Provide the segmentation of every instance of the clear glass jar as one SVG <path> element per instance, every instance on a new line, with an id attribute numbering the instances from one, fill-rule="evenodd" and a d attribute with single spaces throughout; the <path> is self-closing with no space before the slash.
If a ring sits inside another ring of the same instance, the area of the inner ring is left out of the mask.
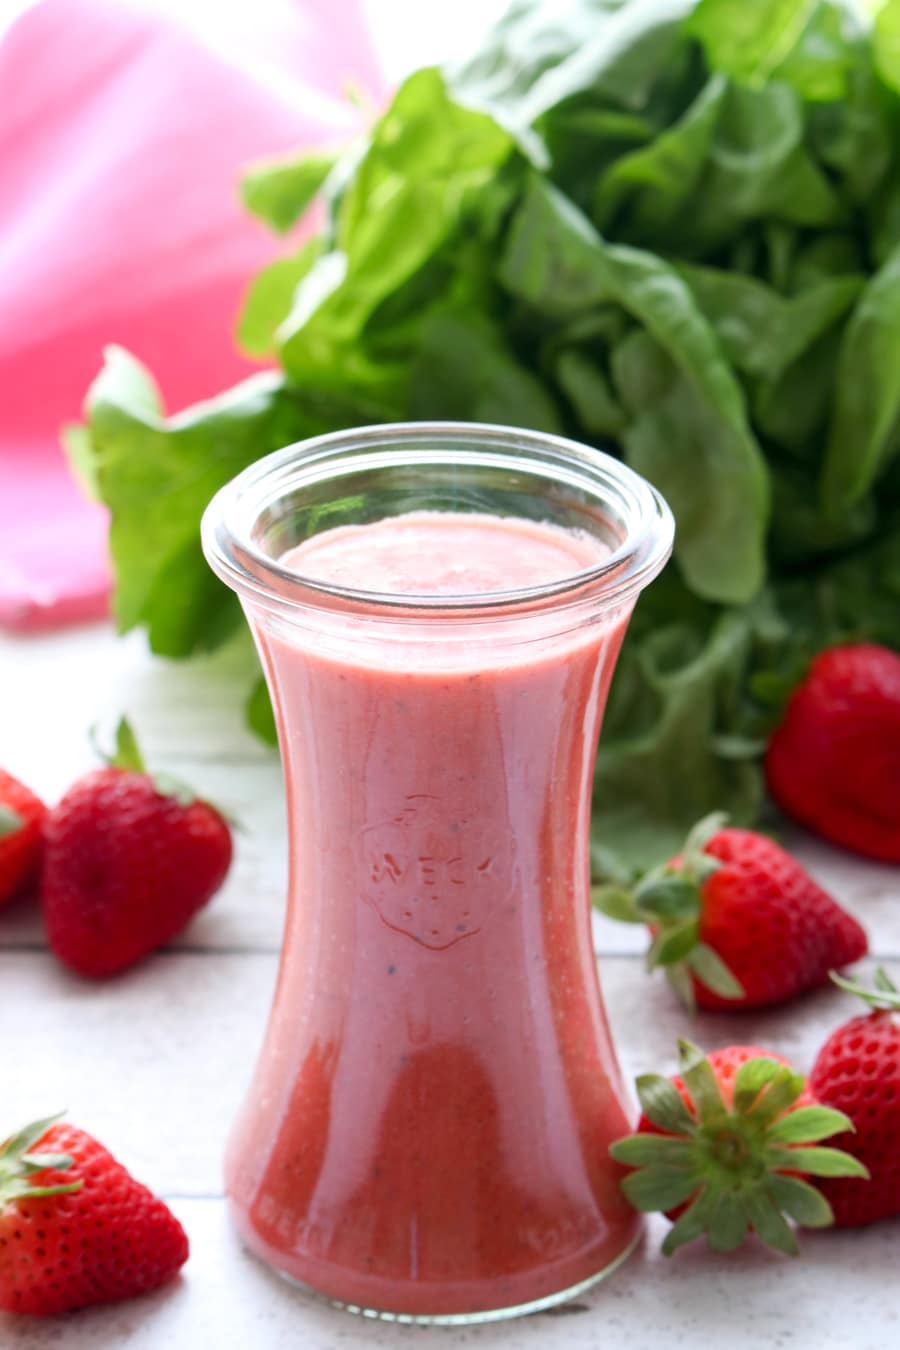
<path id="1" fill-rule="evenodd" d="M 227 1154 L 227 1190 L 237 1227 L 249 1248 L 284 1274 L 355 1312 L 410 1322 L 476 1322 L 528 1312 L 572 1297 L 618 1264 L 638 1239 L 639 1219 L 623 1199 L 608 1144 L 629 1130 L 629 1115 L 603 1009 L 591 939 L 588 850 L 592 778 L 601 713 L 625 627 L 639 591 L 660 571 L 672 547 L 673 519 L 658 493 L 623 464 L 592 449 L 551 436 L 475 424 L 405 424 L 370 427 L 319 438 L 263 458 L 219 492 L 203 518 L 203 542 L 210 565 L 240 596 L 257 643 L 276 711 L 287 792 L 290 845 L 289 904 L 279 976 L 264 1046 Z M 324 528 L 371 522 L 424 509 L 545 521 L 603 542 L 597 564 L 548 585 L 469 595 L 399 596 L 316 582 L 278 563 L 285 552 Z"/>

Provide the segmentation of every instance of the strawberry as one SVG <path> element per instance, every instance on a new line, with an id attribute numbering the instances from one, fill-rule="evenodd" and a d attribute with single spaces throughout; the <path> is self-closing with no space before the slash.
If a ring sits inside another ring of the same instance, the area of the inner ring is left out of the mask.
<path id="1" fill-rule="evenodd" d="M 52 950 L 63 963 L 84 976 L 105 977 L 128 968 L 180 932 L 222 884 L 231 862 L 232 844 L 229 826 L 215 809 L 170 780 L 148 776 L 128 724 L 122 722 L 117 733 L 117 754 L 107 767 L 88 773 L 73 785 L 47 817 L 41 893 L 47 936 Z"/>
<path id="2" fill-rule="evenodd" d="M 785 717 L 770 739 L 765 764 L 769 792 L 782 810 L 828 840 L 875 859 L 900 863 L 900 655 L 872 643 L 833 647 L 818 656 L 788 702 Z"/>
<path id="3" fill-rule="evenodd" d="M 809 1081 L 821 1101 L 844 1112 L 852 1122 L 856 1133 L 838 1142 L 867 1166 L 874 1184 L 866 1187 L 854 1179 L 829 1180 L 822 1187 L 832 1206 L 837 1226 L 859 1226 L 900 1213 L 900 1016 L 900 994 L 883 970 L 877 970 L 874 990 L 870 991 L 836 977 L 836 984 L 864 998 L 872 1010 L 847 1022 L 831 1035 L 818 1053 Z"/>
<path id="4" fill-rule="evenodd" d="M 867 937 L 858 922 L 832 899 L 787 852 L 760 833 L 722 826 L 723 816 L 710 816 L 693 829 L 681 854 L 648 874 L 632 892 L 618 885 L 597 888 L 594 903 L 612 918 L 649 924 L 653 938 L 647 957 L 648 969 L 661 966 L 685 1003 L 711 1009 L 746 1009 L 779 1003 L 827 981 L 830 970 L 857 960 L 867 952 Z"/>
<path id="5" fill-rule="evenodd" d="M 128 1173 L 101 1144 L 79 1128 L 55 1124 L 56 1117 L 31 1124 L 0 1146 L 0 1309 L 11 1312 L 51 1315 L 147 1293 L 172 1279 L 189 1255 L 188 1238 L 168 1207 Z"/>
<path id="6" fill-rule="evenodd" d="M 0 769 L 0 906 L 37 878 L 41 852 L 42 826 L 47 809 L 43 802 L 28 788 L 13 776 Z"/>
<path id="7" fill-rule="evenodd" d="M 751 1230 L 775 1249 L 793 1255 L 799 1250 L 787 1217 L 810 1228 L 830 1225 L 833 1215 L 821 1192 L 804 1179 L 808 1175 L 866 1177 L 865 1167 L 850 1155 L 818 1142 L 852 1126 L 844 1113 L 816 1103 L 801 1077 L 783 1057 L 755 1047 L 731 1046 L 705 1055 L 695 1046 L 682 1040 L 679 1044 L 679 1076 L 671 1079 L 655 1074 L 639 1076 L 636 1085 L 643 1112 L 637 1132 L 611 1145 L 614 1159 L 635 1169 L 622 1180 L 623 1191 L 634 1207 L 643 1212 L 664 1211 L 674 1222 L 661 1248 L 666 1256 L 703 1234 L 710 1249 L 725 1252 L 738 1248 Z"/>

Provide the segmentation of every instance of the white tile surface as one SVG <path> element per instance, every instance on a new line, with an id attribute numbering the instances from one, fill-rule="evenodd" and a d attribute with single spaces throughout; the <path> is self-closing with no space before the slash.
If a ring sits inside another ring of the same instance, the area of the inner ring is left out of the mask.
<path id="1" fill-rule="evenodd" d="M 0 1344 L 7 1350 L 230 1350 L 380 1350 L 479 1347 L 484 1350 L 592 1350 L 623 1346 L 641 1350 L 776 1350 L 886 1350 L 896 1342 L 898 1318 L 896 1287 L 885 1275 L 895 1267 L 899 1230 L 888 1224 L 860 1239 L 849 1232 L 805 1236 L 805 1254 L 796 1262 L 781 1260 L 756 1247 L 743 1250 L 740 1261 L 687 1251 L 669 1261 L 656 1254 L 664 1224 L 651 1222 L 645 1244 L 617 1274 L 564 1312 L 542 1314 L 518 1321 L 471 1329 L 426 1329 L 374 1323 L 334 1310 L 284 1283 L 242 1252 L 231 1231 L 222 1204 L 185 1199 L 172 1204 L 192 1239 L 192 1256 L 179 1281 L 147 1299 L 40 1323 L 0 1315 Z"/>
<path id="2" fill-rule="evenodd" d="M 0 760 L 53 798 L 92 760 L 85 733 L 90 723 L 130 712 L 155 764 L 176 768 L 242 818 L 235 865 L 227 886 L 174 946 L 118 980 L 94 986 L 67 974 L 44 949 L 37 909 L 24 902 L 0 915 L 0 1035 L 4 1049 L 0 1128 L 59 1106 L 96 1134 L 141 1178 L 171 1200 L 192 1237 L 192 1257 L 180 1282 L 150 1299 L 43 1323 L 0 1316 L 0 1347 L 21 1350 L 110 1350 L 114 1347 L 237 1350 L 308 1346 L 317 1350 L 433 1343 L 547 1350 L 585 1350 L 623 1343 L 645 1350 L 702 1344 L 736 1350 L 769 1347 L 875 1350 L 897 1343 L 900 1306 L 896 1283 L 900 1223 L 887 1223 L 861 1232 L 805 1234 L 801 1260 L 792 1263 L 752 1247 L 729 1259 L 689 1249 L 667 1263 L 657 1254 L 663 1223 L 651 1223 L 648 1241 L 627 1267 L 568 1312 L 472 1331 L 427 1331 L 361 1322 L 296 1293 L 241 1253 L 230 1232 L 221 1195 L 220 1162 L 224 1140 L 258 1048 L 275 978 L 284 892 L 284 818 L 278 765 L 240 726 L 237 697 L 248 672 L 237 651 L 197 667 L 151 662 L 138 639 L 118 640 L 102 627 L 25 641 L 0 638 Z M 672 1066 L 676 1036 L 687 1034 L 710 1048 L 736 1040 L 780 1049 L 807 1069 L 823 1037 L 853 1010 L 854 1000 L 830 988 L 769 1014 L 702 1016 L 692 1023 L 660 980 L 648 980 L 641 968 L 642 933 L 600 920 L 596 930 L 606 1002 L 625 1075 Z M 817 877 L 865 921 L 876 952 L 900 979 L 900 875 L 797 836 L 792 844 Z"/>
<path id="3" fill-rule="evenodd" d="M 246 822 L 227 887 L 170 951 L 109 985 L 87 985 L 61 971 L 44 950 L 36 908 L 23 903 L 0 915 L 0 1035 L 4 1049 L 0 1126 L 64 1104 L 73 1119 L 91 1129 L 144 1180 L 169 1198 L 192 1238 L 192 1257 L 180 1281 L 148 1299 L 43 1322 L 0 1315 L 1 1350 L 295 1350 L 344 1350 L 434 1345 L 512 1350 L 594 1350 L 624 1344 L 639 1350 L 708 1346 L 731 1350 L 882 1350 L 898 1343 L 900 1223 L 889 1223 L 861 1232 L 807 1234 L 802 1259 L 792 1263 L 752 1247 L 729 1259 L 690 1249 L 667 1262 L 657 1254 L 664 1223 L 652 1221 L 645 1244 L 622 1271 L 571 1309 L 477 1330 L 431 1331 L 368 1323 L 337 1313 L 285 1285 L 241 1252 L 230 1230 L 221 1198 L 220 1163 L 223 1141 L 258 1045 L 274 980 L 283 906 L 284 824 L 278 765 L 241 727 L 238 693 L 246 687 L 247 666 L 237 650 L 187 668 L 152 662 L 137 637 L 121 642 L 101 626 L 28 640 L 0 639 L 0 762 L 53 799 L 92 761 L 86 734 L 90 723 L 132 714 L 153 762 L 179 769 Z M 597 919 L 596 932 L 608 1010 L 626 1074 L 671 1064 L 675 1035 L 688 1033 L 710 1047 L 737 1039 L 776 1046 L 808 1068 L 817 1044 L 851 1009 L 853 1000 L 827 990 L 782 1011 L 760 1016 L 686 1018 L 662 983 L 647 981 L 640 968 L 643 933 Z M 397 79 L 416 63 L 465 51 L 503 0 L 463 0 L 441 13 L 413 0 L 366 0 L 388 74 Z M 813 871 L 866 924 L 876 953 L 894 958 L 893 973 L 900 976 L 900 875 L 797 837 L 795 850 Z"/>

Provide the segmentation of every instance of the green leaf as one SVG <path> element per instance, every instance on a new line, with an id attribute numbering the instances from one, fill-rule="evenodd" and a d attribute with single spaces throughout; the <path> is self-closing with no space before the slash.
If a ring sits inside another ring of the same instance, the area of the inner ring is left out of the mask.
<path id="1" fill-rule="evenodd" d="M 803 101 L 796 90 L 778 80 L 758 88 L 731 83 L 721 107 L 702 194 L 695 194 L 693 208 L 683 224 L 686 234 L 694 230 L 695 248 L 690 248 L 679 241 L 682 255 L 713 257 L 729 240 L 740 239 L 749 246 L 751 239 L 751 223 L 773 220 L 805 229 L 831 229 L 849 224 L 849 208 L 807 146 Z"/>
<path id="2" fill-rule="evenodd" d="M 608 372 L 577 348 L 560 351 L 554 361 L 554 376 L 563 394 L 573 407 L 581 426 L 593 437 L 607 438 L 620 435 L 628 421 L 613 391 Z"/>
<path id="3" fill-rule="evenodd" d="M 686 1139 L 676 1139 L 666 1136 L 641 1132 L 615 1142 L 610 1147 L 610 1155 L 619 1162 L 635 1167 L 650 1165 L 659 1165 L 673 1167 L 690 1166 L 695 1157 L 696 1150 L 693 1142 Z"/>
<path id="4" fill-rule="evenodd" d="M 733 1251 L 742 1244 L 748 1233 L 749 1221 L 744 1199 L 740 1194 L 725 1192 L 718 1197 L 718 1203 L 710 1218 L 707 1229 L 707 1241 L 710 1249 L 719 1252 Z"/>
<path id="5" fill-rule="evenodd" d="M 763 1242 L 787 1255 L 794 1256 L 799 1255 L 799 1249 L 795 1235 L 785 1220 L 771 1195 L 764 1191 L 750 1191 L 745 1198 L 748 1217 L 753 1228 Z"/>
<path id="6" fill-rule="evenodd" d="M 238 323 L 237 338 L 243 349 L 253 356 L 267 357 L 274 352 L 277 330 L 292 310 L 298 288 L 322 253 L 321 240 L 313 239 L 307 242 L 297 254 L 277 260 L 262 269 L 251 282 Z"/>
<path id="7" fill-rule="evenodd" d="M 694 1134 L 697 1125 L 670 1079 L 654 1074 L 645 1074 L 636 1078 L 636 1087 L 642 1111 L 647 1118 L 660 1129 L 672 1134 Z"/>
<path id="8" fill-rule="evenodd" d="M 786 568 L 814 564 L 824 556 L 868 542 L 877 529 L 878 515 L 876 502 L 870 498 L 865 498 L 838 516 L 828 515 L 821 505 L 814 469 L 798 465 L 782 465 L 777 468 L 773 477 L 774 492 L 771 546 L 773 557 Z"/>
<path id="9" fill-rule="evenodd" d="M 767 1150 L 766 1159 L 772 1168 L 810 1173 L 815 1176 L 830 1177 L 852 1177 L 867 1178 L 869 1173 L 866 1167 L 857 1159 L 844 1151 L 827 1147 L 812 1146 L 808 1147 L 799 1146 L 788 1148 L 773 1147 Z"/>
<path id="10" fill-rule="evenodd" d="M 706 848 L 716 834 L 728 824 L 727 812 L 717 811 L 708 814 L 693 825 L 685 841 L 683 849 L 683 857 L 691 868 L 696 867 L 701 858 L 707 859 L 717 867 L 721 865 L 719 860 L 705 854 Z"/>
<path id="11" fill-rule="evenodd" d="M 140 773 L 145 772 L 145 764 L 134 731 L 127 719 L 123 717 L 119 722 L 116 729 L 115 751 L 113 757 L 109 762 L 115 767 Z"/>
<path id="12" fill-rule="evenodd" d="M 102 497 L 95 476 L 91 442 L 87 429 L 79 424 L 71 423 L 63 426 L 60 432 L 60 443 L 67 456 L 71 470 L 85 496 L 93 500 L 101 501 Z"/>
<path id="13" fill-rule="evenodd" d="M 865 288 L 844 334 L 839 357 L 832 418 L 822 474 L 822 497 L 828 510 L 835 515 L 859 502 L 900 449 L 900 248 L 897 248 Z"/>
<path id="14" fill-rule="evenodd" d="M 834 56 L 844 65 L 840 78 L 844 87 L 839 97 L 821 103 L 809 111 L 809 139 L 814 152 L 838 183 L 845 196 L 869 212 L 891 186 L 895 128 L 894 98 L 881 81 L 870 59 L 867 40 L 858 36 L 840 48 L 833 46 Z M 847 8 L 845 4 L 843 18 L 847 20 Z"/>
<path id="15" fill-rule="evenodd" d="M 562 23 L 557 7 L 531 3 L 517 3 L 500 19 L 476 56 L 450 71 L 451 86 L 465 104 L 501 109 L 511 125 L 521 129 L 540 121 L 542 128 L 552 127 L 557 112 L 567 111 L 573 98 L 589 90 L 604 108 L 623 109 L 644 108 L 652 99 L 657 84 L 674 68 L 686 66 L 690 56 L 681 24 L 697 0 L 656 0 L 637 6 L 617 0 L 596 0 L 568 5 Z"/>
<path id="16" fill-rule="evenodd" d="M 854 1130 L 852 1122 L 843 1112 L 823 1106 L 802 1107 L 792 1111 L 774 1123 L 766 1136 L 771 1143 L 793 1144 L 798 1143 L 813 1143 L 841 1132 Z"/>
<path id="17" fill-rule="evenodd" d="M 698 1238 L 707 1230 L 717 1205 L 717 1196 L 711 1189 L 704 1189 L 678 1218 L 673 1225 L 663 1242 L 662 1251 L 665 1256 L 670 1256 L 680 1247 Z"/>
<path id="18" fill-rule="evenodd" d="M 505 341 L 501 331 L 487 321 L 467 315 L 437 311 L 423 327 L 418 355 L 412 369 L 409 404 L 412 417 L 424 419 L 466 420 L 524 427 L 556 433 L 563 430 L 557 409 L 540 381 L 520 362 Z"/>
<path id="19" fill-rule="evenodd" d="M 725 759 L 715 751 L 714 736 L 724 717 L 737 725 L 742 715 L 741 687 L 750 669 L 756 644 L 753 620 L 739 612 L 712 619 L 702 615 L 679 623 L 677 609 L 689 594 L 673 571 L 662 576 L 640 602 L 615 675 L 600 743 L 594 789 L 593 844 L 614 846 L 619 859 L 643 871 L 680 851 L 687 833 L 697 820 L 727 803 L 732 822 L 743 825 L 753 824 L 762 798 L 762 781 L 758 762 Z"/>
<path id="20" fill-rule="evenodd" d="M 633 924 L 643 924 L 647 921 L 636 909 L 631 891 L 620 886 L 611 884 L 593 887 L 591 893 L 592 904 L 602 913 L 613 920 Z"/>
<path id="21" fill-rule="evenodd" d="M 838 0 L 789 7 L 774 0 L 573 0 L 562 7 L 524 0 L 511 8 L 464 67 L 417 72 L 329 173 L 332 156 L 286 156 L 250 176 L 248 198 L 278 228 L 289 227 L 319 192 L 323 225 L 299 256 L 277 259 L 250 287 L 239 334 L 252 354 L 281 359 L 282 369 L 168 419 L 147 371 L 121 353 L 112 356 L 80 424 L 63 431 L 70 460 L 82 482 L 110 511 L 118 623 L 147 630 L 153 650 L 180 657 L 221 646 L 243 622 L 238 605 L 201 559 L 198 518 L 215 490 L 258 455 L 309 436 L 379 421 L 479 417 L 558 430 L 631 462 L 667 494 L 678 520 L 675 561 L 640 600 L 621 652 L 598 755 L 591 846 L 593 860 L 638 875 L 671 857 L 698 816 L 723 807 L 737 826 L 755 825 L 763 802 L 762 748 L 787 697 L 816 652 L 838 641 L 876 641 L 900 650 L 900 421 L 897 415 L 895 268 L 900 239 L 897 0 L 883 6 L 874 30 L 860 7 Z M 273 734 L 260 691 L 247 704 L 258 730 Z M 666 976 L 690 999 L 690 975 L 670 966 Z"/>
<path id="22" fill-rule="evenodd" d="M 776 1206 L 797 1223 L 805 1227 L 821 1228 L 830 1226 L 834 1221 L 834 1216 L 830 1205 L 819 1190 L 801 1179 L 774 1174 L 767 1178 L 766 1191 Z"/>
<path id="23" fill-rule="evenodd" d="M 272 704 L 264 677 L 260 676 L 256 681 L 248 698 L 246 709 L 247 722 L 253 732 L 262 740 L 271 745 L 277 744 L 277 732 Z"/>
<path id="24" fill-rule="evenodd" d="M 710 945 L 700 942 L 687 955 L 687 963 L 698 980 L 708 989 L 722 998 L 738 1000 L 743 998 L 745 992 L 742 985 Z"/>
<path id="25" fill-rule="evenodd" d="M 699 387 L 694 377 L 699 369 L 726 371 L 710 329 L 686 294 L 663 283 L 657 293 L 677 328 L 682 323 L 676 312 L 683 307 L 683 335 L 692 337 L 684 347 L 675 332 L 669 349 L 649 332 L 636 330 L 611 354 L 614 387 L 630 419 L 621 439 L 629 465 L 660 488 L 676 516 L 675 558 L 689 588 L 707 600 L 735 603 L 748 600 L 758 591 L 763 575 L 762 539 L 768 515 L 768 485 L 757 446 L 747 424 L 742 394 L 731 373 L 720 389 Z M 699 466 L 692 452 L 701 443 L 706 450 Z M 688 370 L 679 358 L 691 362 Z"/>
<path id="26" fill-rule="evenodd" d="M 0 1205 L 4 1205 L 15 1199 L 40 1198 L 76 1193 L 82 1189 L 84 1182 L 80 1179 L 74 1182 L 40 1186 L 33 1185 L 27 1177 L 4 1184 L 0 1193 Z"/>
<path id="27" fill-rule="evenodd" d="M 709 1061 L 699 1047 L 685 1040 L 679 1040 L 679 1071 L 692 1100 L 701 1124 L 705 1125 L 719 1122 L 727 1113 L 715 1073 Z"/>
<path id="28" fill-rule="evenodd" d="M 696 1010 L 696 997 L 694 987 L 687 967 L 683 962 L 663 967 L 668 982 L 679 1000 L 689 1013 L 694 1014 Z"/>
<path id="29" fill-rule="evenodd" d="M 744 0 L 701 0 L 686 24 L 686 30 L 703 42 L 710 65 L 740 81 L 764 81 L 788 56 L 800 37 L 816 5 L 816 0 L 756 0 L 750 5 Z"/>
<path id="30" fill-rule="evenodd" d="M 695 195 L 704 174 L 720 111 L 727 89 L 727 82 L 720 76 L 713 76 L 703 87 L 679 120 L 648 143 L 619 158 L 598 179 L 592 205 L 593 218 L 600 230 L 648 247 L 663 245 Z"/>
<path id="31" fill-rule="evenodd" d="M 740 1114 L 746 1114 L 758 1097 L 763 1088 L 769 1084 L 778 1072 L 779 1066 L 777 1061 L 760 1056 L 747 1061 L 738 1069 L 735 1079 L 733 1098 L 734 1111 Z"/>
<path id="32" fill-rule="evenodd" d="M 878 966 L 875 971 L 874 982 L 875 989 L 885 994 L 892 996 L 900 993 L 888 974 L 884 967 Z"/>
<path id="33" fill-rule="evenodd" d="M 698 265 L 683 265 L 680 270 L 698 304 L 711 324 L 724 351 L 736 369 L 751 377 L 775 383 L 851 310 L 863 286 L 863 278 L 855 275 L 834 277 L 818 281 L 795 296 L 785 298 L 757 279 Z"/>
<path id="34" fill-rule="evenodd" d="M 767 514 L 766 477 L 760 454 L 748 427 L 742 391 L 684 282 L 668 264 L 651 254 L 608 244 L 562 194 L 532 175 L 522 204 L 513 221 L 499 275 L 508 290 L 542 315 L 563 318 L 613 299 L 647 329 L 628 338 L 613 367 L 616 386 L 633 418 L 622 438 L 630 463 L 663 490 L 679 522 L 676 554 L 694 590 L 717 600 L 746 600 L 757 591 L 762 577 L 762 546 Z M 702 465 L 693 457 L 687 443 L 706 447 Z"/>
<path id="35" fill-rule="evenodd" d="M 805 26 L 792 49 L 773 71 L 773 76 L 792 85 L 804 99 L 827 106 L 834 106 L 847 98 L 855 67 L 865 49 L 863 38 L 866 21 L 853 4 L 847 4 L 845 0 L 819 0 L 812 7 Z"/>
<path id="36" fill-rule="evenodd" d="M 29 1172 L 36 1172 L 51 1169 L 62 1171 L 69 1170 L 74 1164 L 74 1160 L 71 1156 L 63 1154 L 29 1153 L 22 1156 L 20 1160 L 21 1166 Z"/>
<path id="37" fill-rule="evenodd" d="M 23 827 L 24 821 L 20 815 L 5 806 L 0 805 L 0 839 L 4 838 L 15 833 Z"/>
<path id="38" fill-rule="evenodd" d="M 628 1175 L 621 1182 L 622 1189 L 630 1204 L 641 1212 L 663 1212 L 684 1202 L 696 1191 L 698 1184 L 696 1176 L 680 1167 L 673 1168 L 659 1165 L 643 1168 Z"/>
<path id="39" fill-rule="evenodd" d="M 24 1155 L 29 1153 L 31 1149 L 62 1116 L 65 1112 L 57 1112 L 49 1117 L 43 1118 L 30 1123 L 8 1138 L 0 1146 L 0 1165 L 8 1165 L 10 1160 L 17 1162 Z"/>
<path id="40" fill-rule="evenodd" d="M 223 395 L 169 419 L 162 417 L 154 384 L 136 359 L 120 348 L 108 348 L 104 367 L 87 396 L 85 429 L 91 444 L 91 463 L 111 517 L 110 544 L 116 576 L 115 613 L 121 632 L 140 625 L 147 629 L 153 651 L 176 658 L 221 646 L 242 621 L 237 598 L 215 578 L 202 556 L 199 537 L 200 516 L 211 498 L 233 475 L 268 451 L 321 430 L 324 418 L 302 407 L 298 398 L 277 375 L 256 375 Z"/>
<path id="41" fill-rule="evenodd" d="M 777 1120 L 780 1115 L 789 1109 L 802 1093 L 805 1086 L 805 1078 L 787 1065 L 781 1065 L 777 1070 L 750 1110 L 750 1115 L 758 1124 L 768 1126 Z"/>
<path id="42" fill-rule="evenodd" d="M 634 895 L 634 904 L 638 912 L 647 921 L 656 918 L 666 922 L 697 918 L 700 910 L 700 899 L 696 884 L 690 880 L 674 874 L 666 875 L 649 877 L 638 886 Z"/>
<path id="43" fill-rule="evenodd" d="M 876 13 L 874 28 L 875 33 L 874 48 L 875 63 L 880 76 L 892 89 L 900 91 L 900 0 L 885 0 L 879 6 Z"/>
<path id="44" fill-rule="evenodd" d="M 11 1201 L 31 1197 L 43 1197 L 75 1192 L 83 1186 L 81 1179 L 71 1183 L 35 1186 L 33 1179 L 49 1166 L 64 1171 L 71 1166 L 73 1160 L 67 1155 L 33 1155 L 28 1152 L 46 1133 L 49 1128 L 61 1117 L 57 1114 L 31 1123 L 0 1144 L 0 1211 Z"/>
<path id="45" fill-rule="evenodd" d="M 382 404 L 385 416 L 401 416 L 409 387 L 410 369 L 404 344 L 396 344 L 387 360 L 375 347 L 369 331 L 379 308 L 439 264 L 444 253 L 470 234 L 472 221 L 493 228 L 485 218 L 488 204 L 498 203 L 494 181 L 514 150 L 513 138 L 489 116 L 452 102 L 440 72 L 428 68 L 409 76 L 372 132 L 368 147 L 337 207 L 333 251 L 323 256 L 300 284 L 292 311 L 279 329 L 280 359 L 286 372 L 300 386 L 309 381 L 366 395 Z M 429 318 L 428 303 L 446 277 L 438 269 L 423 296 L 416 292 L 415 319 Z"/>
<path id="46" fill-rule="evenodd" d="M 694 949 L 698 940 L 698 921 L 689 921 L 675 926 L 662 928 L 652 942 L 647 954 L 646 962 L 649 971 L 659 966 L 666 967 L 671 966 L 685 960 Z"/>
<path id="47" fill-rule="evenodd" d="M 285 233 L 295 225 L 310 205 L 337 162 L 338 153 L 333 151 L 312 151 L 299 155 L 281 156 L 257 161 L 245 170 L 240 183 L 242 201 L 246 207 L 278 233 Z"/>

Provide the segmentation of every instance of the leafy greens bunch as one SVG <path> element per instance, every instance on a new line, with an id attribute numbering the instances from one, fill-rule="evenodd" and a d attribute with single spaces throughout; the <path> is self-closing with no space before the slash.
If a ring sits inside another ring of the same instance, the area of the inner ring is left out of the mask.
<path id="1" fill-rule="evenodd" d="M 688 826 L 711 809 L 727 809 L 736 823 L 753 823 L 764 801 L 759 756 L 782 701 L 814 652 L 837 639 L 868 638 L 900 648 L 900 211 L 900 1 L 887 0 L 875 18 L 846 0 L 518 0 L 468 64 L 411 75 L 360 146 L 255 165 L 242 183 L 246 206 L 283 234 L 292 230 L 317 197 L 324 203 L 325 225 L 254 279 L 238 329 L 245 349 L 279 366 L 168 420 L 150 376 L 130 354 L 112 348 L 67 442 L 76 466 L 110 510 L 118 624 L 146 628 L 154 651 L 178 658 L 223 644 L 242 624 L 236 600 L 205 567 L 198 545 L 198 518 L 214 490 L 248 463 L 289 441 L 356 424 L 413 418 L 477 419 L 566 433 L 619 455 L 663 490 L 678 520 L 675 562 L 640 601 L 614 683 L 598 765 L 595 811 L 616 858 L 596 845 L 595 866 L 649 864 L 673 852 Z M 250 697 L 251 723 L 271 734 L 262 685 Z"/>

